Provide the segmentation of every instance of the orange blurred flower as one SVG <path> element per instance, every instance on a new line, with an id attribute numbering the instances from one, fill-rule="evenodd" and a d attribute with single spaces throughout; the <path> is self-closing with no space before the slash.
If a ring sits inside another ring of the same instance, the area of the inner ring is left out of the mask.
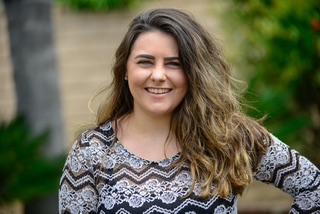
<path id="1" fill-rule="evenodd" d="M 317 19 L 313 19 L 312 22 L 313 29 L 317 31 L 320 31 L 320 24 L 318 20 Z"/>

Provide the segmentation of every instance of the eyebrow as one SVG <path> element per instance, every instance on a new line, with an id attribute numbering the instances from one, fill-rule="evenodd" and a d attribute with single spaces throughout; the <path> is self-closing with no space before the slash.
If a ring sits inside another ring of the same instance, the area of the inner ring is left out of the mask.
<path id="1" fill-rule="evenodd" d="M 136 55 L 138 56 L 134 57 L 134 59 L 141 58 L 151 59 L 154 60 L 155 58 L 154 56 L 146 54 L 139 54 L 141 55 Z M 180 57 L 165 57 L 164 59 L 165 61 L 180 60 Z"/>

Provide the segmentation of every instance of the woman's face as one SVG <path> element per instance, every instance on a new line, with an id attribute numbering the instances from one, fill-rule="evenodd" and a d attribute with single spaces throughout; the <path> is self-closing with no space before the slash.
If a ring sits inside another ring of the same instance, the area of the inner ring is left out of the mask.
<path id="1" fill-rule="evenodd" d="M 134 112 L 148 114 L 152 116 L 171 116 L 176 108 L 182 101 L 187 93 L 188 83 L 186 76 L 181 64 L 178 45 L 174 37 L 165 33 L 157 31 L 150 32 L 146 32 L 139 35 L 133 46 L 127 62 L 127 74 L 129 87 L 134 100 Z"/>

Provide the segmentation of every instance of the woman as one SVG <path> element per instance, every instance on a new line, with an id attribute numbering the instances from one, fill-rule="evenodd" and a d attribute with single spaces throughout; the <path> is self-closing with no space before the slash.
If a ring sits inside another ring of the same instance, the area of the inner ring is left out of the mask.
<path id="1" fill-rule="evenodd" d="M 237 213 L 237 197 L 242 194 L 254 178 L 266 183 L 270 183 L 295 197 L 290 213 L 320 213 L 320 172 L 313 164 L 273 136 L 257 122 L 242 113 L 235 91 L 233 90 L 229 67 L 224 60 L 214 39 L 190 16 L 183 12 L 173 9 L 158 9 L 142 13 L 132 21 L 126 34 L 116 52 L 116 58 L 113 70 L 113 81 L 107 97 L 98 110 L 97 119 L 97 126 L 84 132 L 75 143 L 68 157 L 61 180 L 59 196 L 61 213 Z"/>

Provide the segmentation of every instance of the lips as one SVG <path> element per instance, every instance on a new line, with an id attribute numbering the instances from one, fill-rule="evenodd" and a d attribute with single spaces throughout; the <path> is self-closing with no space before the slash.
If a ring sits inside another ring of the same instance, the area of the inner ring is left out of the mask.
<path id="1" fill-rule="evenodd" d="M 153 94 L 164 94 L 169 92 L 170 90 L 171 92 L 171 89 L 157 88 L 146 88 L 147 91 Z"/>

